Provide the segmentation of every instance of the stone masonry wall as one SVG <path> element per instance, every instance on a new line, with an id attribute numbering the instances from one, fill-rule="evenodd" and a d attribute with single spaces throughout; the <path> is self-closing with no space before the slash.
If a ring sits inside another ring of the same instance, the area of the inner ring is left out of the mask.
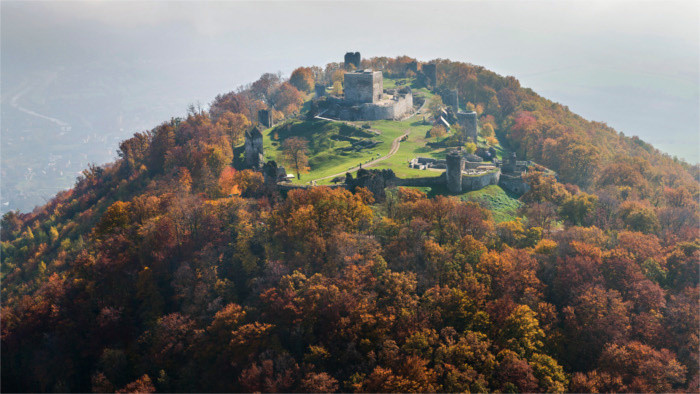
<path id="1" fill-rule="evenodd" d="M 462 191 L 472 191 L 481 189 L 489 185 L 498 185 L 501 173 L 497 168 L 497 170 L 477 175 L 462 175 Z"/>
<path id="2" fill-rule="evenodd" d="M 380 100 L 383 92 L 383 77 L 381 71 L 362 71 L 360 72 L 346 73 L 344 77 L 344 84 L 345 100 L 350 104 L 375 103 Z"/>

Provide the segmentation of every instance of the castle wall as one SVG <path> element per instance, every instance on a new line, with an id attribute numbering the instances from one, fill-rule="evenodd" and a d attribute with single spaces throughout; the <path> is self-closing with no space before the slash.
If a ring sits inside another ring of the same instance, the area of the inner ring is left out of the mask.
<path id="1" fill-rule="evenodd" d="M 394 110 L 393 119 L 399 119 L 409 113 L 413 110 L 413 97 L 411 92 L 401 95 L 398 100 L 394 106 Z"/>
<path id="2" fill-rule="evenodd" d="M 358 72 L 346 73 L 344 77 L 344 84 L 345 100 L 350 104 L 375 103 L 380 100 L 383 92 L 383 77 L 381 71 L 362 71 Z"/>
<path id="3" fill-rule="evenodd" d="M 399 119 L 409 113 L 413 110 L 413 98 L 410 92 L 401 96 L 396 100 L 390 99 L 381 101 L 377 103 L 364 103 L 358 106 L 351 107 L 349 106 L 341 106 L 338 110 L 338 118 L 345 120 L 371 120 L 394 119 Z"/>
<path id="4" fill-rule="evenodd" d="M 522 195 L 531 189 L 528 183 L 524 181 L 520 175 L 515 175 L 503 174 L 500 178 L 499 185 L 504 189 L 518 195 Z"/>
<path id="5" fill-rule="evenodd" d="M 465 161 L 464 168 L 467 169 L 475 169 L 479 167 L 485 165 L 481 162 Z"/>
<path id="6" fill-rule="evenodd" d="M 462 191 L 472 191 L 481 189 L 489 185 L 498 185 L 501 173 L 497 168 L 497 170 L 481 174 L 475 175 L 462 175 Z"/>
<path id="7" fill-rule="evenodd" d="M 433 177 L 408 178 L 404 179 L 400 179 L 396 182 L 398 186 L 403 186 L 424 187 L 438 185 L 446 183 L 446 177 L 444 172 L 441 175 Z"/>

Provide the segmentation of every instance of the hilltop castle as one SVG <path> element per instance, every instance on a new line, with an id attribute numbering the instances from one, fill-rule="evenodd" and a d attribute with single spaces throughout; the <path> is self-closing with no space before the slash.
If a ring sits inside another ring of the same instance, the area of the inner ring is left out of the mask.
<path id="1" fill-rule="evenodd" d="M 401 89 L 383 90 L 383 75 L 381 71 L 367 69 L 344 73 L 344 97 L 327 97 L 325 115 L 331 117 L 343 120 L 378 120 L 385 119 L 398 120 L 413 111 L 413 95 L 409 86 Z M 345 63 L 346 67 L 350 64 L 357 67 L 360 65 L 360 52 L 350 52 L 345 55 Z"/>

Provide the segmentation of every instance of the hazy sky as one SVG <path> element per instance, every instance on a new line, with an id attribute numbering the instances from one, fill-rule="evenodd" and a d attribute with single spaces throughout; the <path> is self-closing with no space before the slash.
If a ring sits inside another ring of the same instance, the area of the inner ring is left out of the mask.
<path id="1" fill-rule="evenodd" d="M 699 49 L 700 1 L 601 1 L 319 2 L 177 2 L 153 1 L 105 2 L 1 2 L 2 77 L 2 103 L 7 106 L 8 95 L 36 72 L 77 69 L 97 63 L 104 74 L 119 73 L 119 84 L 152 87 L 154 97 L 167 97 L 168 105 L 153 112 L 154 119 L 143 118 L 147 128 L 171 115 L 181 115 L 190 102 L 210 103 L 214 96 L 256 79 L 262 72 L 281 71 L 288 75 L 294 67 L 340 61 L 347 50 L 360 51 L 363 57 L 409 55 L 423 60 L 446 58 L 481 65 L 505 75 L 515 75 L 522 84 L 592 120 L 604 121 L 628 135 L 637 135 L 665 151 L 696 163 L 699 157 Z M 128 101 L 120 113 L 128 118 Z M 60 108 L 47 116 L 60 118 Z M 94 74 L 84 74 L 86 79 L 96 78 Z M 86 85 L 96 81 L 75 81 Z M 137 130 L 123 130 L 127 136 Z"/>

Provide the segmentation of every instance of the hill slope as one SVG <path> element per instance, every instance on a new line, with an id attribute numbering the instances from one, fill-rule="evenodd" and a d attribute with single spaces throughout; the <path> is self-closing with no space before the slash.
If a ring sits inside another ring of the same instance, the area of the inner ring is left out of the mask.
<path id="1" fill-rule="evenodd" d="M 408 127 L 420 128 L 390 162 L 376 168 L 402 168 L 402 161 L 414 154 L 441 155 L 440 151 L 425 151 L 425 124 L 373 122 L 380 135 L 370 137 L 364 129 L 317 121 L 315 129 L 302 121 L 312 105 L 304 89 L 269 73 L 243 90 L 218 96 L 208 111 L 192 111 L 186 119 L 173 119 L 123 142 L 116 163 L 87 169 L 74 187 L 31 213 L 8 213 L 2 218 L 2 391 L 9 391 L 365 391 L 576 391 L 698 391 L 698 198 L 697 169 L 661 153 L 636 138 L 627 138 L 601 123 L 590 122 L 520 86 L 517 80 L 468 64 L 439 60 L 439 88 L 457 86 L 461 102 L 475 106 L 482 124 L 491 123 L 501 145 L 558 172 L 559 180 L 534 171 L 528 180 L 533 188 L 517 202 L 493 188 L 459 199 L 407 188 L 388 191 L 385 201 L 376 201 L 369 191 L 316 187 L 285 194 L 265 185 L 261 173 L 233 168 L 243 132 L 260 109 L 272 104 L 285 129 L 266 133 L 269 152 L 286 137 L 304 135 L 311 140 L 312 172 L 355 164 L 340 153 L 350 141 L 330 137 L 386 139 Z M 363 59 L 363 67 L 383 68 L 386 78 L 416 80 L 404 74 L 409 57 Z M 330 82 L 339 65 L 301 70 L 299 74 Z M 377 149 L 389 149 L 385 140 Z"/>

